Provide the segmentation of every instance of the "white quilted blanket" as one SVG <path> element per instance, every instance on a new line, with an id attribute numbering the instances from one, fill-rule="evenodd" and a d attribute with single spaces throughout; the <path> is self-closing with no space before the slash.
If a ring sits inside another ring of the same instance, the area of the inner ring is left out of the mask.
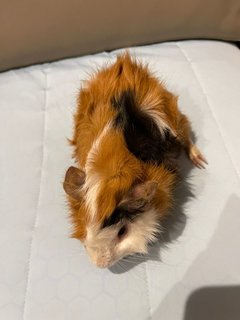
<path id="1" fill-rule="evenodd" d="M 129 49 L 142 60 L 149 63 L 155 74 L 165 81 L 169 89 L 179 95 L 180 108 L 190 117 L 197 139 L 197 143 L 210 162 L 207 170 L 191 169 L 186 159 L 184 170 L 189 172 L 194 196 L 188 197 L 189 191 L 183 186 L 179 192 L 180 202 L 176 211 L 175 227 L 166 232 L 164 245 L 154 247 L 148 260 L 135 265 L 125 264 L 124 269 L 102 270 L 91 265 L 79 242 L 68 237 L 70 229 L 62 183 L 65 171 L 71 162 L 71 151 L 66 139 L 72 132 L 72 120 L 76 96 L 81 83 L 94 69 L 114 60 L 117 51 L 55 62 L 7 72 L 0 74 L 0 270 L 0 320 L 7 320 L 145 320 L 240 319 L 240 315 L 223 312 L 237 312 L 232 305 L 236 299 L 240 300 L 240 142 L 240 51 L 233 45 L 215 41 L 189 41 L 167 43 Z"/>

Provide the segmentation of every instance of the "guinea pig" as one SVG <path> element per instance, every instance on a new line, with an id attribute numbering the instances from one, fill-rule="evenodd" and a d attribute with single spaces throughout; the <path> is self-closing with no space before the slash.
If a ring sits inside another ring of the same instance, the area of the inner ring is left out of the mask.
<path id="1" fill-rule="evenodd" d="M 156 240 L 161 228 L 161 221 L 167 214 L 173 203 L 173 192 L 179 176 L 177 161 L 180 151 L 184 150 L 195 165 L 201 169 L 207 162 L 199 150 L 193 143 L 190 137 L 190 125 L 187 117 L 180 112 L 177 105 L 177 97 L 170 93 L 160 81 L 152 75 L 146 66 L 138 62 L 127 53 L 117 57 L 115 63 L 96 72 L 86 83 L 79 93 L 76 113 L 74 119 L 74 133 L 71 142 L 74 149 L 73 156 L 76 162 L 76 167 L 71 167 L 67 170 L 63 186 L 66 193 L 73 225 L 73 236 L 82 242 L 90 258 L 95 265 L 102 268 L 109 267 L 124 257 L 136 253 L 147 254 L 148 245 Z"/>

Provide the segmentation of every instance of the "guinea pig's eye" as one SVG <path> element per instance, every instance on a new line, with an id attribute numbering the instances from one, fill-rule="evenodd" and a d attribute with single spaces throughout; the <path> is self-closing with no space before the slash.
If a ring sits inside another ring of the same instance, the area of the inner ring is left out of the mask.
<path id="1" fill-rule="evenodd" d="M 125 225 L 121 227 L 118 233 L 118 238 L 121 239 L 127 232 L 127 228 Z"/>

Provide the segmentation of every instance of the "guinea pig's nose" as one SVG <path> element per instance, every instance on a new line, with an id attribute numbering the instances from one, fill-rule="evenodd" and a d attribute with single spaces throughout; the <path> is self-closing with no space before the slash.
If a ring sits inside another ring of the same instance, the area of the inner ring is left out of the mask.
<path id="1" fill-rule="evenodd" d="M 106 268 L 110 266 L 112 261 L 111 260 L 110 258 L 103 255 L 101 256 L 97 259 L 96 264 L 99 268 Z"/>
<path id="2" fill-rule="evenodd" d="M 99 261 L 96 263 L 97 267 L 102 268 L 106 268 L 111 264 L 107 261 Z"/>

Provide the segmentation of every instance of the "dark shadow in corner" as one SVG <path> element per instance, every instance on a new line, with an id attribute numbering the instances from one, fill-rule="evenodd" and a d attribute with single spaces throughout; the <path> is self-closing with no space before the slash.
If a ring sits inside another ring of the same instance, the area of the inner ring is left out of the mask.
<path id="1" fill-rule="evenodd" d="M 179 161 L 180 173 L 182 177 L 181 181 L 176 188 L 174 197 L 175 201 L 174 207 L 170 213 L 167 217 L 162 223 L 163 231 L 159 237 L 159 240 L 153 245 L 149 246 L 149 252 L 146 256 L 136 254 L 136 255 L 124 258 L 121 261 L 108 269 L 113 273 L 118 274 L 127 272 L 134 268 L 138 265 L 147 261 L 161 261 L 161 248 L 166 247 L 170 243 L 176 240 L 182 233 L 185 227 L 187 220 L 187 218 L 184 212 L 185 204 L 192 198 L 194 198 L 194 196 L 191 185 L 189 181 L 190 172 L 194 167 L 184 154 L 181 154 Z"/>
<path id="2" fill-rule="evenodd" d="M 213 319 L 222 320 L 240 320 L 240 286 L 217 286 L 215 287 L 204 287 L 197 290 L 192 293 L 189 297 L 187 301 L 185 309 L 184 320 L 203 320 L 215 320 Z"/>

